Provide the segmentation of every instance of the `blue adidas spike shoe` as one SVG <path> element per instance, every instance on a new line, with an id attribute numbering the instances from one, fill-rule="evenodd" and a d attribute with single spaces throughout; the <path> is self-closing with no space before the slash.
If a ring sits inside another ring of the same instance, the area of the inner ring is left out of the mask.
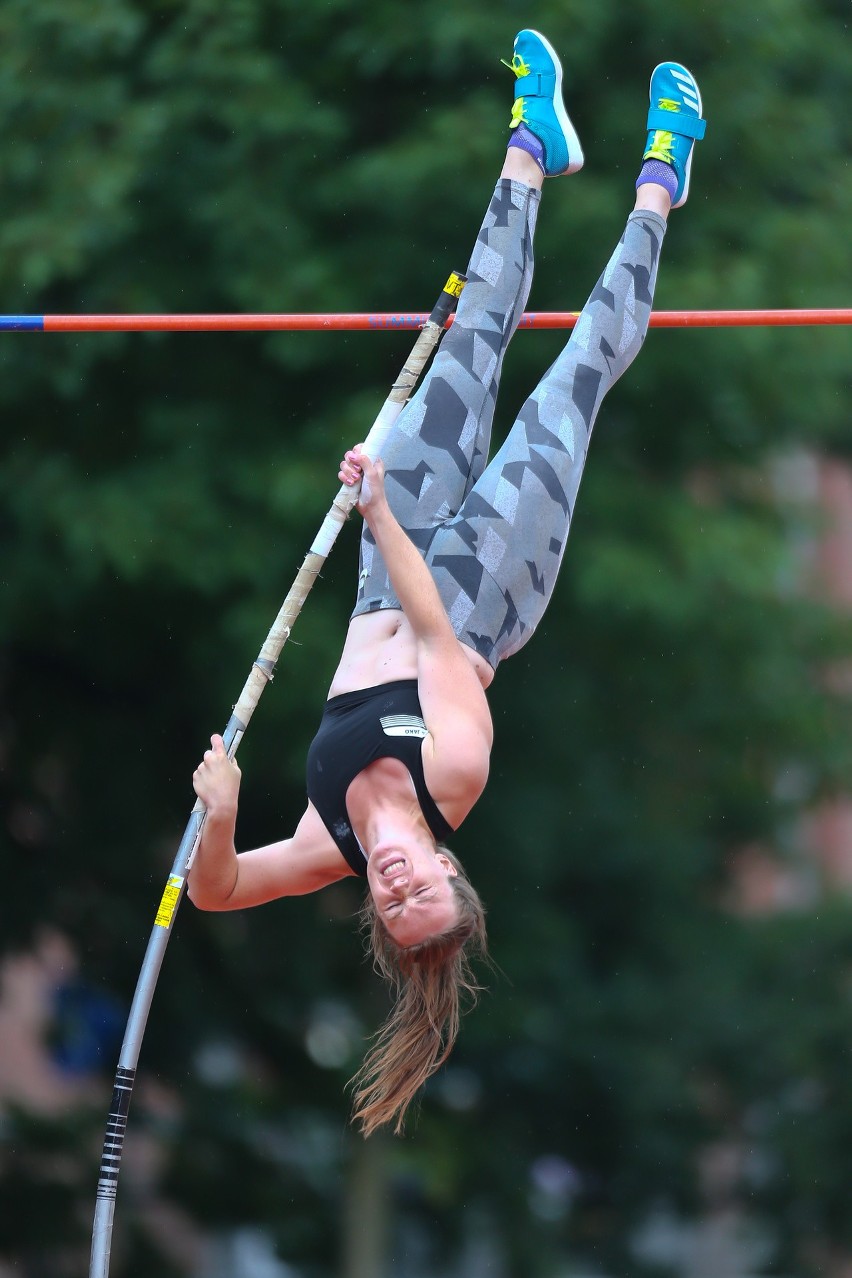
<path id="1" fill-rule="evenodd" d="M 700 93 L 694 77 L 686 68 L 674 61 L 659 64 L 652 73 L 649 92 L 650 104 L 647 122 L 648 134 L 643 160 L 654 159 L 670 164 L 674 168 L 678 181 L 677 189 L 672 204 L 673 208 L 683 206 L 688 196 L 694 143 L 704 137 L 707 122 L 701 117 L 702 105 Z"/>
<path id="2" fill-rule="evenodd" d="M 517 34 L 514 42 L 512 61 L 506 63 L 516 76 L 514 105 L 510 125 L 513 130 L 523 123 L 544 147 L 543 165 L 546 176 L 568 175 L 582 168 L 584 157 L 577 134 L 566 112 L 562 98 L 562 65 L 552 46 L 540 33 L 526 28 Z"/>

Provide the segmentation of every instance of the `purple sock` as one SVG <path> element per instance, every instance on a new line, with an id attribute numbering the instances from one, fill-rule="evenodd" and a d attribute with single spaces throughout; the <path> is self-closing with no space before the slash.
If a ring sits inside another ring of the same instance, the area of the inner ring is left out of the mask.
<path id="1" fill-rule="evenodd" d="M 642 168 L 636 182 L 636 188 L 645 183 L 652 183 L 662 186 L 669 194 L 673 202 L 677 191 L 678 177 L 672 165 L 655 159 L 649 159 L 644 161 Z"/>
<path id="2" fill-rule="evenodd" d="M 522 123 L 511 131 L 507 147 L 516 147 L 525 151 L 533 157 L 543 173 L 545 172 L 544 147 L 537 137 Z"/>

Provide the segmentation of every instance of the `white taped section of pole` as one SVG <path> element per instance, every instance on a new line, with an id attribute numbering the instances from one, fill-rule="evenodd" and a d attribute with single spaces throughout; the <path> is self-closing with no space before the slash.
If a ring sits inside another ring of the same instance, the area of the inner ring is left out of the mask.
<path id="1" fill-rule="evenodd" d="M 306 599 L 346 520 L 357 504 L 360 486 L 342 485 L 322 524 L 270 631 L 234 709 L 234 716 L 246 727 L 266 682 L 271 679 L 275 664 Z M 388 397 L 369 430 L 364 441 L 364 449 L 373 460 L 380 457 L 392 427 L 409 398 L 438 342 L 443 331 L 442 326 L 431 321 L 424 326 Z"/>
<path id="2" fill-rule="evenodd" d="M 356 506 L 361 485 L 342 485 L 315 538 L 309 553 L 323 560 L 327 557 L 342 527 L 352 510 Z M 368 433 L 364 443 L 364 450 L 373 460 L 377 459 L 380 455 L 392 426 L 402 410 L 403 404 L 387 401 Z"/>

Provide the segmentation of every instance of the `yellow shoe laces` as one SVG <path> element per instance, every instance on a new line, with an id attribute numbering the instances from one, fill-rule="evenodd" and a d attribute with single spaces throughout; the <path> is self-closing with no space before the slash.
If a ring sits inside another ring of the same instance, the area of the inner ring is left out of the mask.
<path id="1" fill-rule="evenodd" d="M 516 78 L 526 77 L 530 72 L 530 66 L 515 52 L 510 63 L 503 58 L 500 62 L 514 72 Z M 522 97 L 515 100 L 510 119 L 510 129 L 516 128 L 522 123 L 527 123 L 527 118 L 525 114 L 525 102 Z"/>
<path id="2" fill-rule="evenodd" d="M 669 164 L 673 164 L 673 153 L 674 137 L 671 132 L 657 131 L 653 134 L 651 144 L 644 154 L 643 159 L 657 159 Z"/>
<path id="3" fill-rule="evenodd" d="M 518 53 L 514 53 L 511 62 L 501 59 L 501 63 L 513 71 L 518 79 L 529 74 L 530 70 L 529 66 Z"/>
<path id="4" fill-rule="evenodd" d="M 674 135 L 672 131 L 656 130 L 653 135 L 651 143 L 644 154 L 643 159 L 657 159 L 669 164 L 673 164 L 673 157 Z M 658 104 L 659 109 L 675 112 L 680 112 L 680 105 L 677 101 L 668 99 L 659 99 Z"/>

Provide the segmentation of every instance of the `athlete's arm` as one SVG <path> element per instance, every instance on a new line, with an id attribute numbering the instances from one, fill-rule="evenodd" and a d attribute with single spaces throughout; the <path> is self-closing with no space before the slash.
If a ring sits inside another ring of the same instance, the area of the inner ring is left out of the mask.
<path id="1" fill-rule="evenodd" d="M 368 525 L 387 566 L 392 585 L 413 631 L 417 648 L 418 692 L 430 738 L 424 742 L 423 758 L 429 790 L 452 824 L 459 824 L 480 795 L 486 784 L 493 729 L 485 694 L 478 677 L 454 633 L 428 566 L 393 514 L 385 497 L 382 463 L 374 464 L 359 447 L 345 454 L 339 477 L 348 484 L 363 479 L 358 508 Z"/>
<path id="2" fill-rule="evenodd" d="M 257 849 L 238 854 L 235 847 L 235 829 L 241 773 L 236 763 L 228 758 L 221 736 L 211 737 L 211 746 L 193 776 L 193 785 L 207 810 L 201 841 L 188 877 L 187 891 L 190 898 L 199 909 L 216 911 L 241 909 L 262 904 L 280 897 L 311 893 L 353 873 L 340 853 L 313 806 L 309 805 L 292 837 Z"/>
<path id="3" fill-rule="evenodd" d="M 446 638 L 457 643 L 432 575 L 423 558 L 400 525 L 389 506 L 384 489 L 384 470 L 381 462 L 373 463 L 360 446 L 347 452 L 341 465 L 339 476 L 344 483 L 352 484 L 361 478 L 361 491 L 357 507 L 371 531 L 388 569 L 392 585 L 417 642 Z"/>

